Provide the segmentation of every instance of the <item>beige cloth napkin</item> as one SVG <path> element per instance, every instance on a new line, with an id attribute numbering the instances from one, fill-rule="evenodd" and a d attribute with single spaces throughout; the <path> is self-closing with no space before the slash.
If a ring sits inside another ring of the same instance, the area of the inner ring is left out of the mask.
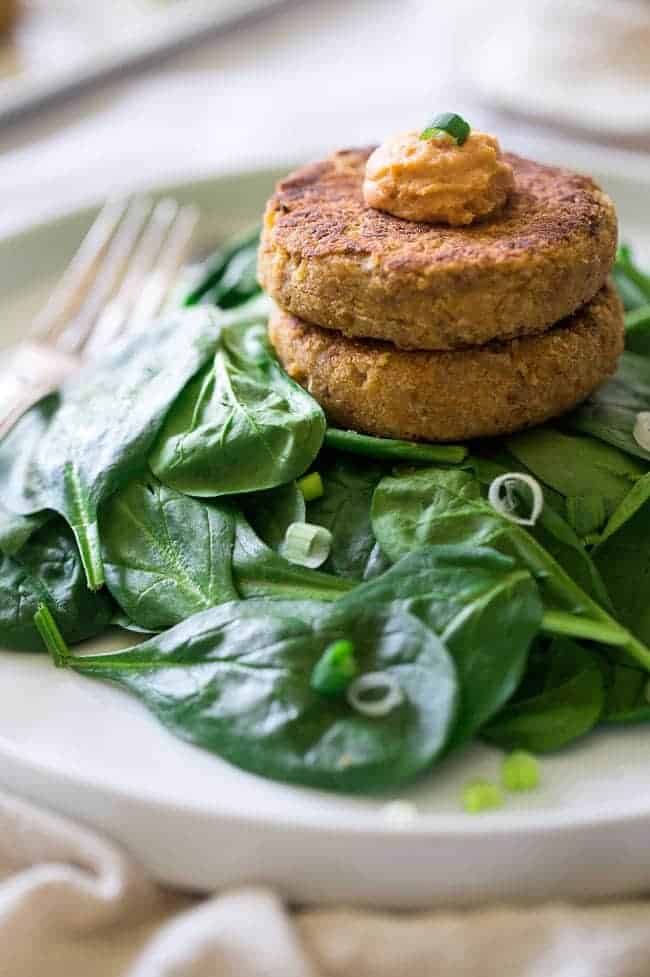
<path id="1" fill-rule="evenodd" d="M 453 977 L 645 977 L 650 971 L 650 904 L 636 903 L 580 908 L 560 904 L 522 910 L 503 908 L 408 915 L 353 911 L 291 911 L 267 888 L 246 888 L 200 899 L 163 890 L 148 879 L 138 865 L 115 845 L 86 828 L 12 798 L 0 795 L 0 977 Z"/>

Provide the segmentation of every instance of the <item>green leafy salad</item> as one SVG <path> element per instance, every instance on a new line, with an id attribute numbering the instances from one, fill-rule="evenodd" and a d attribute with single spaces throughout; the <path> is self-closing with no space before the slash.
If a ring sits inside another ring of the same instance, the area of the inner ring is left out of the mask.
<path id="1" fill-rule="evenodd" d="M 255 281 L 257 234 L 230 243 L 209 260 L 177 309 L 129 336 L 62 390 L 31 409 L 0 444 L 0 646 L 21 651 L 49 651 L 56 665 L 127 688 L 176 735 L 256 774 L 298 784 L 349 792 L 393 791 L 476 738 L 527 754 L 558 750 L 599 725 L 650 720 L 650 279 L 621 247 L 614 274 L 627 309 L 627 346 L 617 374 L 572 414 L 519 435 L 465 445 L 415 444 L 331 429 L 318 403 L 281 369 L 266 336 L 268 302 Z M 128 648 L 108 654 L 73 654 L 68 647 L 112 628 L 132 632 Z M 537 776 L 519 762 L 509 779 L 530 783 Z"/>

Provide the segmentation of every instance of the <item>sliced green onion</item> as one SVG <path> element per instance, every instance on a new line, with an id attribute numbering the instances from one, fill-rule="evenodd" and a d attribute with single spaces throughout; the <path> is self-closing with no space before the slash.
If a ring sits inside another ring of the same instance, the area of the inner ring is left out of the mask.
<path id="1" fill-rule="evenodd" d="M 301 478 L 296 483 L 306 502 L 312 501 L 321 497 L 324 495 L 324 488 L 321 476 L 319 472 L 314 472 Z"/>
<path id="2" fill-rule="evenodd" d="M 308 523 L 292 523 L 287 529 L 284 542 L 281 548 L 281 553 L 289 562 L 312 569 L 319 567 L 327 560 L 331 549 L 332 539 L 332 534 L 323 527 Z"/>
<path id="3" fill-rule="evenodd" d="M 389 673 L 384 671 L 366 673 L 358 677 L 348 686 L 346 694 L 349 705 L 362 715 L 373 718 L 385 716 L 402 703 L 404 699 L 402 690 L 396 678 Z"/>
<path id="4" fill-rule="evenodd" d="M 503 798 L 499 787 L 487 780 L 477 779 L 466 784 L 462 791 L 462 802 L 466 813 L 477 814 L 485 811 L 499 809 L 503 804 Z"/>
<path id="5" fill-rule="evenodd" d="M 353 643 L 349 640 L 341 639 L 328 646 L 312 671 L 310 683 L 312 689 L 324 695 L 339 695 L 343 693 L 357 676 L 359 669 L 355 657 L 355 651 Z"/>
<path id="6" fill-rule="evenodd" d="M 637 444 L 646 451 L 650 451 L 650 412 L 646 411 L 642 411 L 637 414 L 633 430 L 633 437 Z"/>
<path id="7" fill-rule="evenodd" d="M 44 604 L 40 604 L 34 616 L 34 623 L 48 651 L 57 667 L 63 667 L 70 654 L 69 649 L 48 607 Z"/>
<path id="8" fill-rule="evenodd" d="M 540 770 L 538 760 L 531 754 L 521 749 L 512 753 L 504 759 L 502 766 L 502 781 L 505 788 L 512 792 L 530 791 L 536 789 L 540 782 Z"/>
<path id="9" fill-rule="evenodd" d="M 532 476 L 517 472 L 511 472 L 499 476 L 492 481 L 489 488 L 488 501 L 498 513 L 513 522 L 522 525 L 531 526 L 535 524 L 542 511 L 544 503 L 543 493 L 540 485 Z M 526 517 L 518 516 L 516 512 L 517 504 L 515 489 L 517 482 L 526 485 L 532 492 L 533 502 L 530 515 Z"/>
<path id="10" fill-rule="evenodd" d="M 420 135 L 420 139 L 433 139 L 444 133 L 451 137 L 459 146 L 465 143 L 471 132 L 471 128 L 467 121 L 459 115 L 455 113 L 441 113 L 436 116 Z"/>

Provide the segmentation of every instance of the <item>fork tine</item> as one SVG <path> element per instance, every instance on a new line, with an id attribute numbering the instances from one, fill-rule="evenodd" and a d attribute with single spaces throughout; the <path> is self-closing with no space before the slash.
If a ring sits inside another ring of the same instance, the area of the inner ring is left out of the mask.
<path id="1" fill-rule="evenodd" d="M 145 323 L 159 312 L 163 305 L 179 270 L 188 255 L 191 239 L 200 217 L 199 209 L 193 205 L 185 205 L 179 211 L 176 219 L 170 228 L 169 234 L 161 249 L 155 266 L 145 283 L 139 297 L 132 310 L 126 327 L 127 331 L 138 327 L 138 323 Z"/>
<path id="2" fill-rule="evenodd" d="M 33 336 L 44 341 L 53 341 L 65 325 L 77 312 L 95 277 L 98 263 L 106 251 L 126 208 L 126 202 L 122 200 L 111 200 L 106 203 L 94 221 L 48 300 L 33 322 L 31 331 Z"/>
<path id="3" fill-rule="evenodd" d="M 178 203 L 171 198 L 164 198 L 155 206 L 132 255 L 124 277 L 115 297 L 109 301 L 102 311 L 84 347 L 84 358 L 95 358 L 114 341 L 122 331 L 148 274 L 154 266 L 179 209 Z"/>
<path id="4" fill-rule="evenodd" d="M 102 309 L 120 283 L 127 269 L 130 257 L 137 242 L 151 209 L 151 202 L 140 198 L 135 198 L 130 203 L 110 243 L 108 250 L 90 290 L 80 310 L 58 337 L 57 347 L 67 353 L 79 353 L 95 325 Z"/>

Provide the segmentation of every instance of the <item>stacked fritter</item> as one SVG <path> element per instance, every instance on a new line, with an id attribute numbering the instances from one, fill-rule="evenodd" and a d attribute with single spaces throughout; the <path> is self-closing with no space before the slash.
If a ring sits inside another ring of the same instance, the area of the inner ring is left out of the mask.
<path id="1" fill-rule="evenodd" d="M 623 346 L 624 314 L 608 275 L 615 256 L 618 223 L 612 202 L 589 178 L 507 154 L 516 183 L 506 207 L 498 215 L 463 228 L 408 221 L 368 207 L 361 192 L 369 150 L 343 151 L 298 171 L 281 182 L 267 206 L 259 263 L 260 282 L 279 306 L 270 322 L 270 337 L 285 369 L 321 403 L 331 423 L 376 435 L 435 441 L 459 440 L 511 432 L 544 421 L 573 407 L 614 371 Z"/>

